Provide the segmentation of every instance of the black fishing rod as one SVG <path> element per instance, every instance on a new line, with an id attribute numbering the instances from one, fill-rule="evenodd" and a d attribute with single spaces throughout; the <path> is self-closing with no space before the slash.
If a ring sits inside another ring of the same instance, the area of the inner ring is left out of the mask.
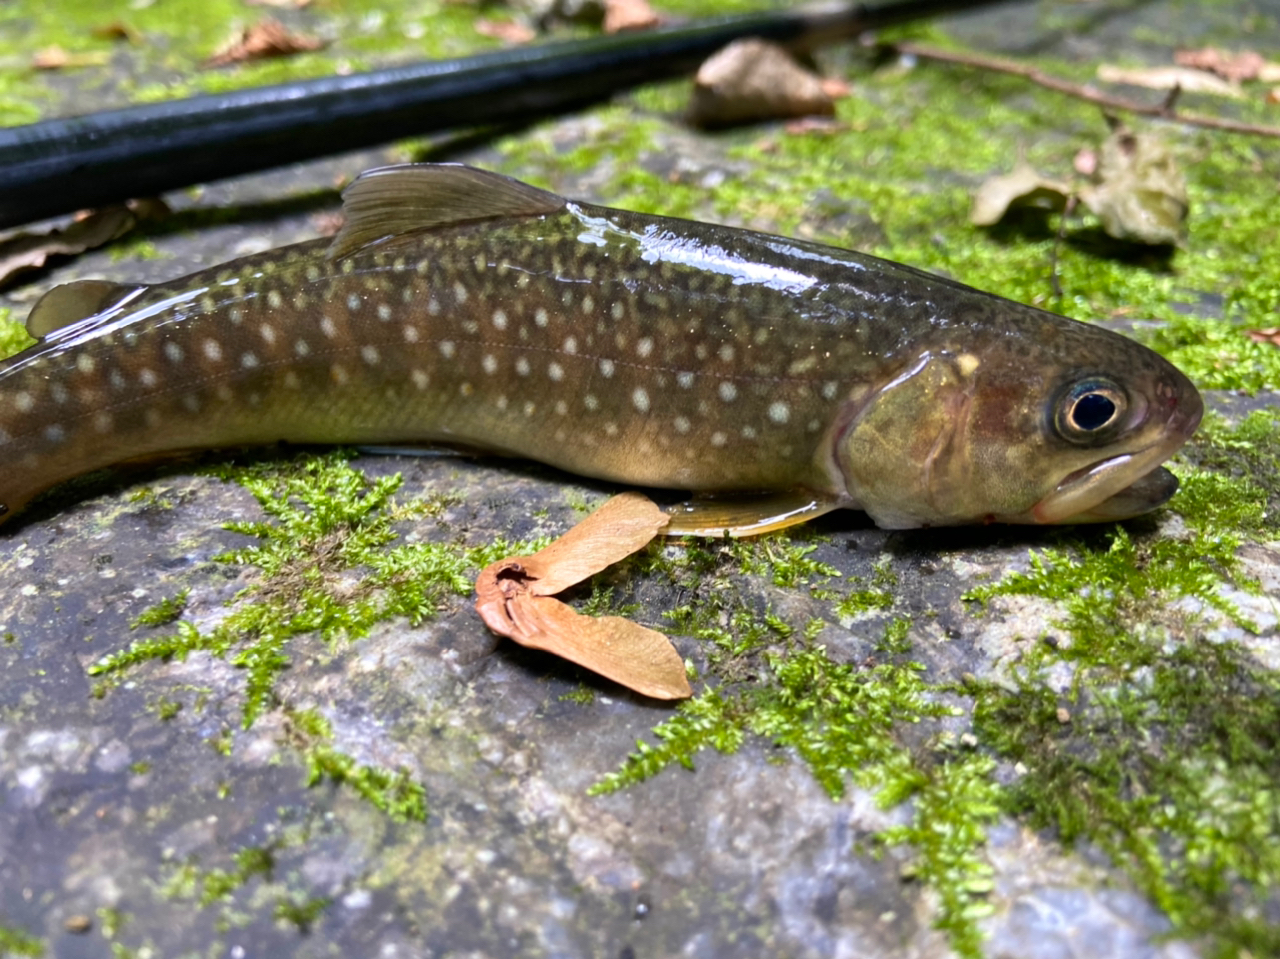
<path id="1" fill-rule="evenodd" d="M 0 229 L 83 209 L 448 129 L 503 123 L 576 109 L 636 85 L 690 72 L 709 55 L 735 39 L 755 36 L 801 51 L 875 29 L 1002 0 L 901 0 L 877 5 L 843 3 L 795 10 L 710 18 L 688 24 L 503 51 L 145 105 L 0 129 Z"/>

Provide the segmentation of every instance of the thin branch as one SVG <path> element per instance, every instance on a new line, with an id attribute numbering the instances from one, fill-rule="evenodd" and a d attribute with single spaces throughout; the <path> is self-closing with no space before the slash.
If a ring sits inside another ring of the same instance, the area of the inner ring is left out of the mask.
<path id="1" fill-rule="evenodd" d="M 887 49 L 925 59 L 949 63 L 1017 76 L 1043 87 L 1113 110 L 1154 117 L 1185 124 L 1239 133 L 1280 138 L 1280 127 L 1252 124 L 1226 118 L 1196 113 L 1179 112 L 1175 110 L 1179 89 L 1175 87 L 1161 104 L 1153 104 L 1105 93 L 1090 85 L 1079 84 L 1047 73 L 1035 67 L 1013 61 L 944 49 L 929 45 L 910 42 L 885 44 Z"/>

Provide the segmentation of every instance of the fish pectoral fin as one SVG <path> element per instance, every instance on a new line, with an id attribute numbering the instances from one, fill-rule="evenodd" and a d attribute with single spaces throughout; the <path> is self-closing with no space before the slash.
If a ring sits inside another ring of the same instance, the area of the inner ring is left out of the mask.
<path id="1" fill-rule="evenodd" d="M 26 321 L 27 332 L 34 338 L 42 339 L 50 333 L 108 310 L 135 294 L 147 288 L 143 285 L 114 283 L 102 280 L 78 280 L 54 287 L 37 300 Z"/>
<path id="2" fill-rule="evenodd" d="M 373 169 L 363 173 L 342 193 L 345 222 L 332 241 L 327 257 L 334 262 L 371 244 L 406 233 L 486 219 L 543 215 L 558 212 L 567 204 L 565 198 L 502 175 L 460 164 L 406 164 Z"/>
<path id="3" fill-rule="evenodd" d="M 841 507 L 841 501 L 803 490 L 747 496 L 699 497 L 667 509 L 673 518 L 662 532 L 667 535 L 721 537 L 726 533 L 735 538 L 762 534 L 802 523 Z"/>

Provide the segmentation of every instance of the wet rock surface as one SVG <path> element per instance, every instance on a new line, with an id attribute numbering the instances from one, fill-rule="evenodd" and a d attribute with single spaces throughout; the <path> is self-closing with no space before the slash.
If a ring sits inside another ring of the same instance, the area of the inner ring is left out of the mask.
<path id="1" fill-rule="evenodd" d="M 245 487 L 182 464 L 98 475 L 55 493 L 0 533 L 0 925 L 26 931 L 57 957 L 105 957 L 117 943 L 139 956 L 193 956 L 934 957 L 954 954 L 954 944 L 938 927 L 938 892 L 917 878 L 910 846 L 877 846 L 873 837 L 910 819 L 910 804 L 884 806 L 857 784 L 834 799 L 793 751 L 751 735 L 733 755 L 703 748 L 692 771 L 676 766 L 609 796 L 587 794 L 673 712 L 554 660 L 499 641 L 482 626 L 467 596 L 448 591 L 425 623 L 390 617 L 359 638 L 290 637 L 268 707 L 245 729 L 246 669 L 209 652 L 142 663 L 103 682 L 90 668 L 135 640 L 173 633 L 174 625 L 130 628 L 142 612 L 187 590 L 181 621 L 208 632 L 263 578 L 257 566 L 218 559 L 255 541 L 225 524 L 266 517 Z M 875 664 L 892 621 L 909 620 L 905 642 L 930 684 L 1003 681 L 1029 648 L 1062 632 L 1059 604 L 1033 597 L 997 598 L 984 612 L 962 598 L 968 590 L 1032 568 L 1034 551 L 1056 544 L 1053 532 L 1001 529 L 883 532 L 854 513 L 824 517 L 798 540 L 828 572 L 786 585 L 714 544 L 702 579 L 746 610 L 769 611 L 798 632 L 816 621 L 811 637 L 835 663 Z M 1005 815 L 994 820 L 981 853 L 993 870 L 980 924 L 987 957 L 1133 956 L 1198 956 L 1198 944 L 1166 939 L 1171 920 L 1096 847 L 1060 845 L 1054 832 Z M 47 287 L 88 275 L 149 282 L 316 234 L 316 215 L 337 209 L 336 178 L 404 157 L 390 147 L 212 186 L 147 235 L 161 257 L 118 263 L 104 250 L 46 272 L 6 296 L 19 314 Z M 615 489 L 529 464 L 463 458 L 360 455 L 350 463 L 372 480 L 402 474 L 401 499 L 438 496 L 441 510 L 394 521 L 399 540 L 476 547 L 561 533 Z M 1179 5 L 1151 4 L 1098 17 L 1088 34 L 1056 32 L 1021 7 L 950 23 L 955 36 L 988 48 L 1096 59 L 1130 49 L 1135 30 Z M 667 631 L 705 683 L 718 683 L 708 642 L 672 627 L 664 613 L 707 597 L 634 563 L 603 578 L 639 622 Z M 1242 554 L 1263 595 L 1237 597 L 1259 629 L 1247 632 L 1218 617 L 1208 624 L 1275 669 L 1277 548 L 1258 541 Z M 739 174 L 750 166 L 725 143 L 673 125 L 645 161 L 684 182 Z M 361 792 L 360 770 L 388 771 L 421 788 L 424 816 L 396 814 Z M 902 739 L 923 753 L 970 733 L 972 702 L 953 690 L 936 692 L 958 712 Z M 892 580 L 890 606 L 843 615 L 811 587 L 874 583 Z M 545 167 L 553 186 L 597 200 L 615 162 L 606 156 L 592 169 Z M 537 133 L 566 153 L 595 133 L 592 117 L 563 119 Z M 1171 511 L 1129 525 L 1136 539 L 1180 536 L 1183 519 Z M 1222 394 L 1208 400 L 1235 422 L 1275 399 Z M 500 167 L 503 153 L 483 148 L 451 157 Z M 1047 687 L 1066 693 L 1073 673 L 1065 667 L 1046 676 Z M 879 234 L 853 206 L 847 233 Z M 991 775 L 1007 783 L 1023 772 L 1001 759 Z M 304 716 L 322 716 L 329 736 L 306 734 Z M 758 681 L 756 661 L 728 685 Z M 657 553 L 678 560 L 687 547 L 673 542 Z"/>

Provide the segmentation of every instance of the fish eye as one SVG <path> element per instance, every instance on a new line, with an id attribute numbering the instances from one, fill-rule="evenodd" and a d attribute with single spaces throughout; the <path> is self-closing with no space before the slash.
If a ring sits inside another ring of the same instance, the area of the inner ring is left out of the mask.
<path id="1" fill-rule="evenodd" d="M 1118 385 L 1109 380 L 1101 378 L 1090 378 L 1073 384 L 1066 392 L 1058 407 L 1056 418 L 1056 426 L 1059 433 L 1068 440 L 1086 442 L 1092 441 L 1120 422 L 1127 407 L 1127 397 Z"/>

